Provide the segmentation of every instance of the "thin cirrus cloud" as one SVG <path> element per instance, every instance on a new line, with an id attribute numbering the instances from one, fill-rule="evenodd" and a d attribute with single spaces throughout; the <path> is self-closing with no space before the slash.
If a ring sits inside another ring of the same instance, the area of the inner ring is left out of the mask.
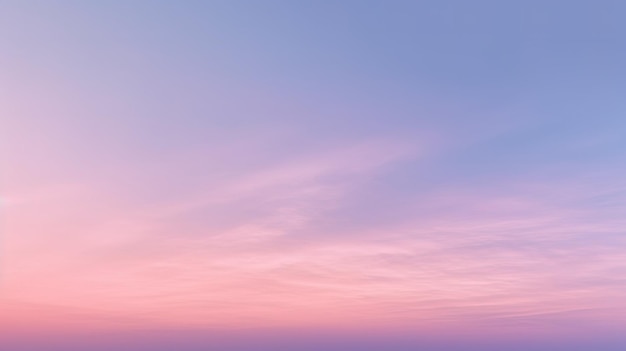
<path id="1" fill-rule="evenodd" d="M 0 46 L 9 54 L 0 56 L 2 84 L 3 216 L 0 340 L 15 349 L 110 349 L 159 350 L 164 348 L 253 350 L 403 350 L 598 349 L 619 350 L 618 332 L 626 322 L 626 255 L 626 189 L 621 95 L 615 93 L 623 72 L 621 39 L 612 28 L 623 28 L 617 9 L 568 3 L 566 9 L 479 1 L 470 6 L 462 2 L 346 1 L 335 5 L 282 2 L 147 2 L 91 4 L 66 1 L 55 5 L 24 1 L 3 3 Z"/>
<path id="2" fill-rule="evenodd" d="M 367 229 L 347 223 L 327 223 L 333 214 L 353 205 L 351 197 L 379 173 L 393 170 L 395 164 L 416 154 L 410 147 L 376 142 L 296 160 L 204 185 L 180 200 L 140 207 L 108 196 L 115 188 L 92 187 L 88 184 L 52 186 L 24 197 L 6 210 L 9 215 L 8 262 L 5 291 L 13 299 L 91 310 L 71 317 L 99 323 L 116 321 L 106 315 L 132 320 L 155 327 L 172 324 L 219 327 L 295 324 L 334 324 L 326 319 L 331 315 L 334 322 L 386 326 L 397 323 L 437 325 L 471 319 L 475 325 L 541 323 L 544 318 L 574 317 L 595 311 L 622 320 L 614 309 L 621 304 L 622 282 L 614 276 L 623 270 L 623 219 L 598 220 L 584 204 L 588 198 L 619 196 L 621 189 L 603 189 L 602 185 L 591 181 L 588 188 L 571 193 L 572 184 L 556 184 L 546 189 L 546 184 L 518 184 L 521 190 L 498 193 L 495 185 L 489 190 L 453 189 L 413 200 L 414 212 L 390 222 L 374 223 Z M 420 211 L 426 202 L 430 211 Z"/>

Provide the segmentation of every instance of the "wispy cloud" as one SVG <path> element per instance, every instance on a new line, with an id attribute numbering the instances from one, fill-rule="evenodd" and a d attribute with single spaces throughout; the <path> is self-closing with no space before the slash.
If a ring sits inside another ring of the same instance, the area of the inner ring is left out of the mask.
<path id="1" fill-rule="evenodd" d="M 451 188 L 416 197 L 404 206 L 414 209 L 365 229 L 359 223 L 341 220 L 341 214 L 359 202 L 358 190 L 395 171 L 397 162 L 419 162 L 419 149 L 411 145 L 376 141 L 311 154 L 208 182 L 178 201 L 140 205 L 107 195 L 115 190 L 84 185 L 53 186 L 28 196 L 9 210 L 11 221 L 7 258 L 12 261 L 6 277 L 6 294 L 16 299 L 77 309 L 100 306 L 90 314 L 98 321 L 108 315 L 142 315 L 153 325 L 240 326 L 346 323 L 378 326 L 461 324 L 471 320 L 474 326 L 541 324 L 543 320 L 568 319 L 624 308 L 620 298 L 625 282 L 618 277 L 626 268 L 623 252 L 625 221 L 620 217 L 602 218 L 605 207 L 588 207 L 589 202 L 606 201 L 615 210 L 623 209 L 622 190 L 616 182 L 602 183 L 573 180 L 571 185 L 549 179 L 518 183 L 516 187 Z M 325 225 L 331 219 L 342 224 Z M 621 319 L 617 313 L 610 320 Z"/>

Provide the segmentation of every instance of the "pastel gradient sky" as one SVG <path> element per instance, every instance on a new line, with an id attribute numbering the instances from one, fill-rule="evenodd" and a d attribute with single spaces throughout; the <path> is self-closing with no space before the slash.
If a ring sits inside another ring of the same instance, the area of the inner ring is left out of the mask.
<path id="1" fill-rule="evenodd" d="M 480 351 L 520 350 L 625 351 L 626 345 L 626 2 L 598 0 L 315 0 L 101 0 L 4 0 L 0 2 L 0 126 L 2 154 L 2 236 L 0 252 L 0 343 L 15 351 L 119 350 L 242 351 Z"/>

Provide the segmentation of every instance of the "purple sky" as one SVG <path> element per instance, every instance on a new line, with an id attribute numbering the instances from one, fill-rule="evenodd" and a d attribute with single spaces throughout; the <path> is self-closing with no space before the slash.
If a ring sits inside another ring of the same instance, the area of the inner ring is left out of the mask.
<path id="1" fill-rule="evenodd" d="M 609 351 L 626 349 L 626 251 L 626 40 L 626 3 L 620 1 L 372 0 L 52 1 L 8 0 L 0 2 L 0 116 L 2 155 L 2 267 L 0 289 L 0 341 L 14 350 L 219 350 L 240 351 L 375 350 L 490 351 L 494 350 Z"/>

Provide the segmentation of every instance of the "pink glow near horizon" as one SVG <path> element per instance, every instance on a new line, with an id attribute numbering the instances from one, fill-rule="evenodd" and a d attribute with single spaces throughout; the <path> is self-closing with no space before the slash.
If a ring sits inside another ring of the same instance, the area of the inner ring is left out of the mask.
<path id="1" fill-rule="evenodd" d="M 20 167 L 12 170 L 7 194 L 3 297 L 15 311 L 2 314 L 3 322 L 21 329 L 39 323 L 53 323 L 42 328 L 61 328 L 64 319 L 71 327 L 168 327 L 177 326 L 225 328 L 298 326 L 337 327 L 414 327 L 429 329 L 448 324 L 466 327 L 463 321 L 483 320 L 486 328 L 497 321 L 551 318 L 573 314 L 586 316 L 592 308 L 601 320 L 623 323 L 622 316 L 610 310 L 622 302 L 620 293 L 584 285 L 584 279 L 597 279 L 624 264 L 621 248 L 588 249 L 567 243 L 572 234 L 590 231 L 617 232 L 626 221 L 601 224 L 580 216 L 579 210 L 557 207 L 549 202 L 578 197 L 569 184 L 520 183 L 517 191 L 483 193 L 465 189 L 450 189 L 433 197 L 414 199 L 415 214 L 427 203 L 433 210 L 427 217 L 407 218 L 371 228 L 352 228 L 349 222 L 333 228 L 325 225 L 329 214 L 369 180 L 422 151 L 416 145 L 373 141 L 326 151 L 228 177 L 210 180 L 175 200 L 159 203 L 137 204 L 131 194 L 119 194 L 114 182 L 82 180 L 65 184 L 40 180 L 21 183 Z M 589 179 L 589 187 L 578 192 L 603 192 L 602 179 Z M 70 173 L 81 165 L 62 165 L 64 171 Z M 550 249 L 544 253 L 535 251 L 535 245 Z M 117 171 L 129 174 L 138 171 L 132 168 Z"/>

